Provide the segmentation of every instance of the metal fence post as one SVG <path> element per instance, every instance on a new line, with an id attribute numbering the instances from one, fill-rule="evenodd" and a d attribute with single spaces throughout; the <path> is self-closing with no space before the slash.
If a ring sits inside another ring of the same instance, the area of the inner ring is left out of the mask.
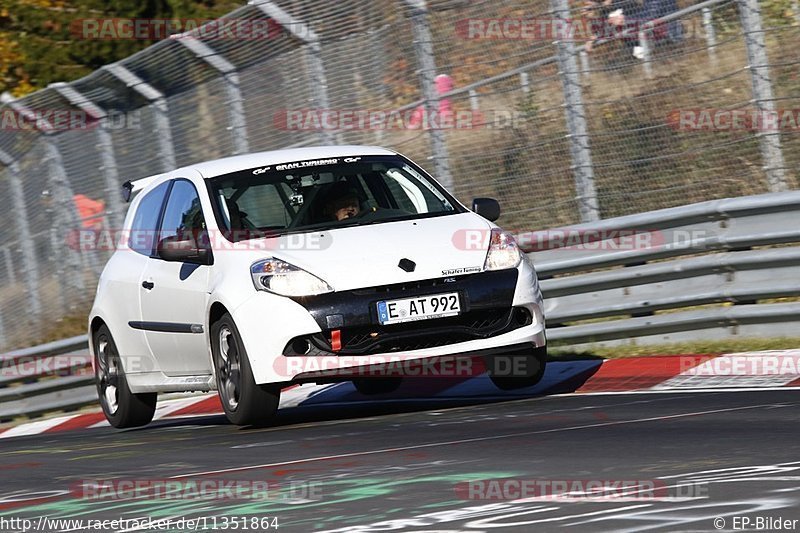
<path id="1" fill-rule="evenodd" d="M 64 234 L 65 230 L 80 230 L 83 226 L 74 199 L 74 193 L 64 170 L 64 164 L 53 134 L 45 136 L 49 182 L 52 189 L 51 194 L 57 212 L 52 221 L 52 232 L 60 237 L 53 244 L 53 253 L 60 253 L 62 258 L 67 258 L 63 262 L 59 257 L 55 258 L 56 265 L 60 268 L 66 263 L 70 271 L 70 275 L 66 277 L 67 284 L 75 293 L 71 295 L 76 301 L 85 295 L 85 285 L 83 277 L 83 268 L 89 266 L 83 264 L 84 257 L 76 250 L 70 248 L 66 241 Z"/>
<path id="2" fill-rule="evenodd" d="M 5 152 L 0 149 L 0 162 L 6 166 L 11 194 L 11 204 L 14 214 L 14 219 L 17 229 L 18 240 L 21 252 L 22 267 L 27 291 L 28 311 L 33 318 L 38 318 L 41 314 L 41 302 L 39 292 L 40 283 L 36 255 L 29 224 L 27 207 L 25 202 L 23 186 L 19 174 L 18 164 Z"/>
<path id="3" fill-rule="evenodd" d="M 121 230 L 124 221 L 125 209 L 120 199 L 121 183 L 116 162 L 114 146 L 111 135 L 104 121 L 97 130 L 98 148 L 101 160 L 101 168 L 104 178 L 106 204 L 108 208 L 106 212 L 111 229 L 115 231 Z"/>
<path id="4" fill-rule="evenodd" d="M 228 97 L 227 108 L 229 114 L 230 128 L 232 138 L 234 155 L 248 153 L 249 147 L 246 121 L 238 74 L 235 66 L 205 43 L 190 35 L 186 35 L 176 40 L 183 45 L 201 59 L 221 73 L 223 77 Z"/>
<path id="5" fill-rule="evenodd" d="M 2 309 L 0 309 L 0 349 L 5 349 L 8 345 L 8 341 L 6 335 Z"/>
<path id="6" fill-rule="evenodd" d="M 758 110 L 759 116 L 762 123 L 762 129 L 756 134 L 759 138 L 764 167 L 770 191 L 775 192 L 782 191 L 787 189 L 785 178 L 785 165 L 781 147 L 779 132 L 777 126 L 771 131 L 764 131 L 763 122 L 768 116 L 772 120 L 776 118 L 775 100 L 769 70 L 769 62 L 767 54 L 764 34 L 758 0 L 738 0 L 740 15 L 747 53 L 751 78 L 753 97 L 752 101 Z"/>
<path id="7" fill-rule="evenodd" d="M 228 94 L 228 107 L 231 126 L 230 124 L 233 144 L 233 154 L 245 154 L 250 151 L 249 146 L 246 117 L 244 107 L 244 100 L 241 93 L 240 84 L 240 80 L 238 72 L 234 71 L 224 75 L 227 96 Z"/>
<path id="8" fill-rule="evenodd" d="M 11 252 L 8 246 L 3 246 L 3 252 L 4 262 L 7 275 L 7 285 L 16 285 L 16 274 L 14 268 L 13 260 Z M 0 306 L 0 349 L 4 349 L 7 345 L 7 340 L 5 332 L 5 328 L 3 318 L 3 310 Z"/>
<path id="9" fill-rule="evenodd" d="M 471 111 L 475 112 L 479 111 L 480 106 L 478 94 L 476 90 L 472 89 L 469 92 L 469 98 Z"/>
<path id="10" fill-rule="evenodd" d="M 520 79 L 520 83 L 523 93 L 527 96 L 530 92 L 530 78 L 528 72 L 523 72 L 519 74 Z"/>
<path id="11" fill-rule="evenodd" d="M 124 208 L 120 198 L 120 184 L 113 142 L 108 127 L 108 115 L 105 111 L 85 97 L 70 85 L 63 83 L 53 83 L 50 87 L 60 94 L 71 104 L 85 112 L 92 119 L 101 121 L 96 131 L 98 142 L 97 146 L 102 164 L 101 170 L 104 178 L 106 214 L 108 222 L 113 230 L 121 230 L 124 214 Z"/>
<path id="12" fill-rule="evenodd" d="M 309 66 L 309 74 L 311 81 L 314 104 L 319 110 L 328 110 L 330 106 L 328 95 L 328 86 L 326 73 L 322 57 L 322 50 L 320 41 L 317 40 L 307 45 L 308 54 L 307 58 Z M 323 144 L 341 144 L 340 134 L 322 128 L 320 132 L 320 139 Z"/>
<path id="13" fill-rule="evenodd" d="M 579 56 L 581 67 L 581 76 L 589 76 L 591 68 L 590 63 L 589 53 L 585 49 L 585 47 L 581 47 L 579 54 Z"/>
<path id="14" fill-rule="evenodd" d="M 555 42 L 559 69 L 564 91 L 566 120 L 576 189 L 576 197 L 581 222 L 588 222 L 600 220 L 599 207 L 595 186 L 592 160 L 584 105 L 582 99 L 582 88 L 579 74 L 576 47 L 571 40 Z M 570 18 L 570 14 L 568 0 L 551 0 L 551 7 L 554 17 L 559 18 L 566 28 Z"/>
<path id="15" fill-rule="evenodd" d="M 702 21 L 708 49 L 709 58 L 712 63 L 716 63 L 717 59 L 716 52 L 716 46 L 717 42 L 715 29 L 713 23 L 712 10 L 706 7 L 702 9 Z"/>
<path id="16" fill-rule="evenodd" d="M 3 252 L 5 267 L 7 274 L 7 279 L 9 284 L 13 286 L 17 282 L 11 250 L 7 246 L 3 247 Z"/>
<path id="17" fill-rule="evenodd" d="M 169 172 L 176 168 L 176 160 L 169 118 L 169 110 L 165 96 L 159 91 L 119 63 L 113 63 L 103 68 L 125 84 L 129 88 L 137 92 L 150 102 L 154 110 L 155 126 L 154 132 L 159 151 L 163 172 Z"/>
<path id="18" fill-rule="evenodd" d="M 327 77 L 326 71 L 322 57 L 321 39 L 308 25 L 295 19 L 272 1 L 251 0 L 249 3 L 260 9 L 263 13 L 280 25 L 296 38 L 307 44 L 306 57 L 311 85 L 313 105 L 318 111 L 324 111 L 330 108 Z M 324 144 L 341 144 L 340 134 L 321 128 L 320 133 L 320 142 Z"/>
<path id="19" fill-rule="evenodd" d="M 82 274 L 83 270 L 83 257 L 79 255 L 77 250 L 70 249 L 62 232 L 82 228 L 81 221 L 74 199 L 74 194 L 65 171 L 63 160 L 55 139 L 54 127 L 43 117 L 39 116 L 32 110 L 6 93 L 4 93 L 0 99 L 19 115 L 28 117 L 35 125 L 36 129 L 42 134 L 41 140 L 45 143 L 45 156 L 44 161 L 48 170 L 48 182 L 53 203 L 56 207 L 55 214 L 51 220 L 51 230 L 57 234 L 61 232 L 61 238 L 53 240 L 53 253 L 57 255 L 56 262 L 59 267 L 66 262 L 72 274 L 68 276 L 66 286 L 76 293 L 72 295 L 77 300 L 85 293 L 85 285 Z"/>
<path id="20" fill-rule="evenodd" d="M 57 226 L 54 225 L 50 227 L 49 232 L 50 246 L 55 254 L 61 247 L 59 242 L 64 240 L 59 238 Z M 59 315 L 63 316 L 67 311 L 68 306 L 65 291 L 61 290 L 56 290 L 56 300 L 58 304 Z M 58 257 L 54 257 L 54 266 L 52 271 L 56 279 L 63 279 L 65 275 L 65 271 L 63 262 L 59 261 Z M 49 215 L 53 208 L 51 207 L 46 208 L 46 213 Z M 52 215 L 53 220 L 57 219 L 57 215 Z"/>
<path id="21" fill-rule="evenodd" d="M 430 122 L 430 119 L 439 115 L 439 95 L 435 85 L 437 70 L 429 21 L 426 0 L 403 0 L 410 8 L 410 17 L 414 39 L 414 46 L 419 65 L 424 103 L 427 120 L 423 120 L 423 127 Z M 452 188 L 453 182 L 449 164 L 449 158 L 444 130 L 437 124 L 429 128 L 429 132 L 435 175 L 445 188 Z"/>
<path id="22" fill-rule="evenodd" d="M 641 59 L 645 77 L 649 79 L 653 77 L 652 62 L 652 48 L 647 29 L 641 29 L 638 34 L 638 39 L 639 45 L 642 51 L 642 59 Z"/>

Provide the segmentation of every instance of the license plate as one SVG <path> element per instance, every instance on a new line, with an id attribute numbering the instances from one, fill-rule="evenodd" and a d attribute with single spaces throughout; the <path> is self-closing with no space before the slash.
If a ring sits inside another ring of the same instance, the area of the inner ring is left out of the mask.
<path id="1" fill-rule="evenodd" d="M 460 313 L 460 303 L 458 293 L 447 293 L 394 300 L 381 301 L 377 302 L 377 308 L 379 321 L 382 325 L 455 316 Z"/>

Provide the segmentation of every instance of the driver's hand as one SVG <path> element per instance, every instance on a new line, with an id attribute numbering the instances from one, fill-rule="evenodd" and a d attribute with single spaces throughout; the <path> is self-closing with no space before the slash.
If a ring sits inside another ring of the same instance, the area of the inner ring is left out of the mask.
<path id="1" fill-rule="evenodd" d="M 341 221 L 350 218 L 352 218 L 359 214 L 359 209 L 357 206 L 351 205 L 339 209 L 335 212 L 335 216 L 338 221 Z"/>

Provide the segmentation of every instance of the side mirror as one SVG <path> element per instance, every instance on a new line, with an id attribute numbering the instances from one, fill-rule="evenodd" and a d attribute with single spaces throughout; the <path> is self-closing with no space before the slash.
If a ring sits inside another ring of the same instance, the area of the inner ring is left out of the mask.
<path id="1" fill-rule="evenodd" d="M 472 205 L 472 210 L 488 220 L 493 222 L 499 219 L 501 212 L 499 203 L 494 198 L 474 198 Z"/>
<path id="2" fill-rule="evenodd" d="M 157 253 L 158 257 L 165 261 L 174 262 L 192 263 L 196 264 L 207 265 L 211 264 L 211 255 L 210 250 L 198 247 L 195 239 L 181 239 L 177 236 L 171 236 L 160 240 L 157 246 Z"/>

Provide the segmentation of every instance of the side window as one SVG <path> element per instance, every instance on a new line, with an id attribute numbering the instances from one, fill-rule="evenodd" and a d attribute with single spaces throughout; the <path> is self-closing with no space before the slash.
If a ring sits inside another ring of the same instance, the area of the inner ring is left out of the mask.
<path id="1" fill-rule="evenodd" d="M 158 186 L 143 197 L 139 203 L 131 228 L 128 244 L 131 249 L 138 253 L 149 256 L 151 255 L 154 243 L 154 237 L 157 230 L 158 220 L 169 184 L 169 182 L 165 182 Z"/>
<path id="2" fill-rule="evenodd" d="M 159 239 L 169 239 L 179 241 L 194 239 L 198 239 L 206 228 L 198 194 L 193 184 L 186 180 L 176 180 L 170 193 L 161 227 L 159 234 Z"/>

